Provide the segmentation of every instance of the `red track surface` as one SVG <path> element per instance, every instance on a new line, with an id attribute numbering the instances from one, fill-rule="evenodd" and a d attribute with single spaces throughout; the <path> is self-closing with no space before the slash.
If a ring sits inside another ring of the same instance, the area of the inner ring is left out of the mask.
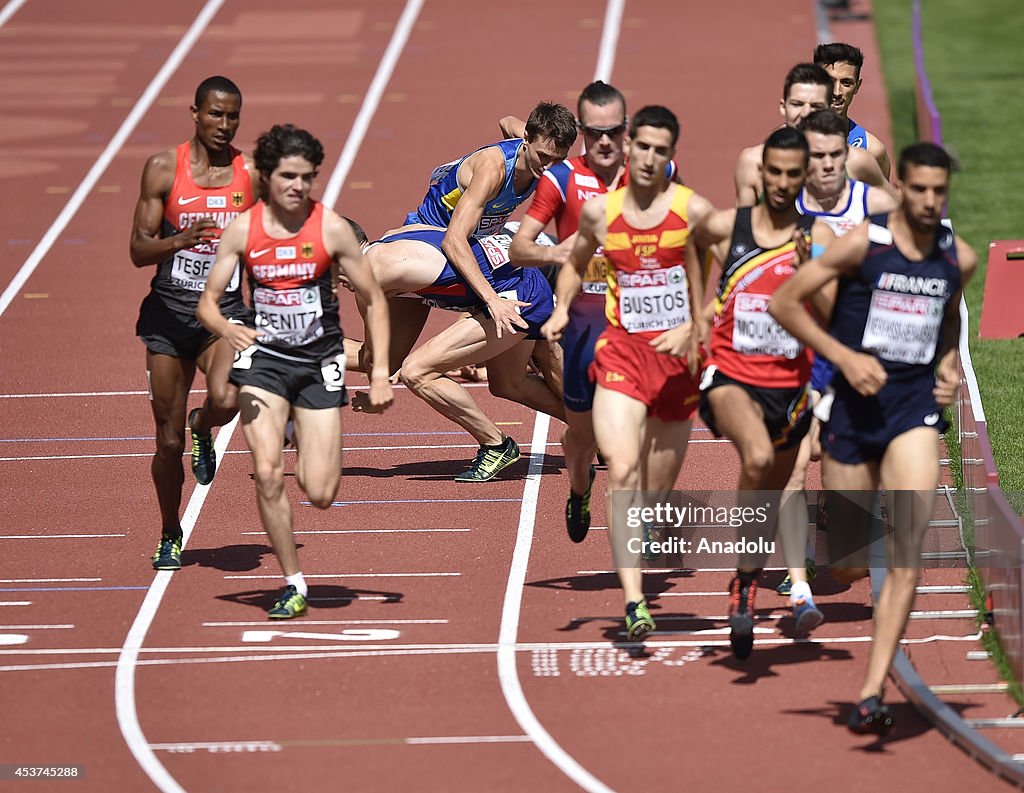
<path id="1" fill-rule="evenodd" d="M 346 469 L 336 507 L 323 513 L 297 505 L 296 526 L 313 605 L 307 618 L 280 626 L 264 620 L 280 571 L 260 530 L 244 443 L 236 431 L 183 556 L 144 639 L 128 699 L 158 763 L 185 790 L 569 790 L 575 785 L 528 737 L 508 706 L 495 668 L 505 595 L 523 507 L 526 464 L 489 486 L 456 486 L 450 479 L 472 454 L 471 439 L 402 391 L 386 417 L 345 414 Z M 188 136 L 190 94 L 201 78 L 222 71 L 244 90 L 243 147 L 275 121 L 310 127 L 328 147 L 325 183 L 403 8 L 397 0 L 348 4 L 252 0 L 222 9 L 0 321 L 0 366 L 5 394 L 58 396 L 0 398 L 4 488 L 0 496 L 0 602 L 31 604 L 0 607 L 0 635 L 27 635 L 25 644 L 0 649 L 0 697 L 5 718 L 0 763 L 80 764 L 87 770 L 73 790 L 150 790 L 155 786 L 128 749 L 115 713 L 115 664 L 154 577 L 147 560 L 156 539 L 157 509 L 149 476 L 152 424 L 145 395 L 144 352 L 131 331 L 150 274 L 133 270 L 126 255 L 128 228 L 143 158 Z M 746 664 L 731 660 L 725 633 L 695 636 L 683 631 L 722 629 L 728 573 L 663 572 L 647 575 L 661 631 L 639 658 L 620 648 L 621 594 L 610 567 L 605 532 L 596 530 L 583 546 L 570 545 L 561 526 L 565 491 L 556 423 L 549 431 L 536 506 L 526 570 L 515 667 L 526 701 L 549 736 L 594 777 L 615 790 L 785 788 L 825 781 L 838 791 L 898 782 L 906 790 L 990 789 L 997 783 L 894 698 L 899 727 L 884 745 L 854 738 L 839 726 L 862 675 L 870 626 L 866 584 L 821 598 L 828 621 L 807 644 L 786 641 L 785 601 L 769 592 L 760 600 L 766 642 Z M 570 103 L 594 74 L 604 5 L 529 2 L 467 15 L 463 1 L 427 0 L 344 187 L 339 207 L 375 233 L 397 223 L 420 196 L 430 167 L 493 138 L 498 116 L 526 112 L 541 97 Z M 200 4 L 30 2 L 0 31 L 5 143 L 0 277 L 8 284 L 200 9 Z M 810 0 L 691 8 L 652 2 L 627 5 L 613 76 L 633 107 L 656 101 L 679 110 L 684 127 L 679 158 L 687 181 L 719 205 L 731 203 L 734 155 L 777 124 L 777 97 L 786 68 L 808 57 L 815 41 Z M 698 429 L 681 480 L 690 489 L 734 481 L 735 453 Z M 533 436 L 535 416 L 476 389 L 473 394 L 525 449 Z M 884 119 L 862 112 L 857 117 L 872 130 Z"/>

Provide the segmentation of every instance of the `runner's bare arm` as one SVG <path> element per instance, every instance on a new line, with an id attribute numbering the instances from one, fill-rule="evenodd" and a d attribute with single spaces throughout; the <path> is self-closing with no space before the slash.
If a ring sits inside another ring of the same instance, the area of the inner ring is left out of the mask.
<path id="1" fill-rule="evenodd" d="M 491 147 L 473 154 L 461 167 L 460 180 L 465 179 L 467 186 L 454 211 L 442 244 L 442 250 L 454 268 L 486 305 L 495 323 L 497 336 L 501 337 L 503 331 L 513 333 L 519 328 L 524 329 L 529 326 L 516 311 L 516 307 L 528 305 L 520 301 L 506 300 L 499 297 L 482 272 L 470 247 L 469 238 L 479 223 L 488 200 L 497 196 L 505 178 L 504 159 L 497 148 Z"/>
<path id="2" fill-rule="evenodd" d="M 834 338 L 814 320 L 804 308 L 805 303 L 828 283 L 845 274 L 851 274 L 858 269 L 868 249 L 867 224 L 862 224 L 839 239 L 819 257 L 802 265 L 772 296 L 768 310 L 781 326 L 804 344 L 830 360 L 839 368 L 852 387 L 865 397 L 876 394 L 886 382 L 886 372 L 875 356 L 854 351 Z"/>
<path id="3" fill-rule="evenodd" d="M 977 266 L 977 257 L 973 250 L 957 236 L 956 241 L 958 263 L 961 271 L 961 290 L 948 301 L 944 318 L 940 345 L 937 351 L 936 385 L 933 392 L 938 404 L 944 407 L 953 404 L 959 383 L 960 302 L 964 287 L 974 273 Z"/>
<path id="4" fill-rule="evenodd" d="M 502 134 L 505 139 L 512 139 L 525 137 L 526 122 L 515 116 L 509 116 L 501 117 L 498 123 Z"/>
<path id="5" fill-rule="evenodd" d="M 587 200 L 582 209 L 576 239 L 568 259 L 560 268 L 556 283 L 555 298 L 555 307 L 550 318 L 541 328 L 541 332 L 548 341 L 559 341 L 568 323 L 568 311 L 582 287 L 582 276 L 599 245 L 603 243 L 606 233 L 606 197 L 602 195 Z"/>
<path id="6" fill-rule="evenodd" d="M 230 282 L 240 258 L 243 254 L 249 231 L 250 210 L 242 214 L 230 223 L 221 236 L 215 260 L 208 276 L 206 286 L 200 297 L 196 314 L 199 321 L 208 331 L 227 340 L 232 348 L 237 351 L 243 351 L 257 340 L 260 334 L 256 330 L 227 320 L 220 311 L 219 302 Z"/>
<path id="7" fill-rule="evenodd" d="M 387 300 L 368 263 L 361 252 L 359 244 L 348 222 L 332 211 L 324 210 L 323 235 L 325 247 L 354 290 L 361 312 L 365 306 L 365 325 L 368 345 L 373 351 L 373 362 L 370 377 L 369 400 L 372 412 L 382 411 L 393 403 L 393 395 L 389 378 L 388 363 L 390 351 L 390 327 Z"/>
<path id="8" fill-rule="evenodd" d="M 757 202 L 761 188 L 761 180 L 759 168 L 760 162 L 759 147 L 753 147 L 742 150 L 737 160 L 734 176 L 736 195 L 736 207 L 754 206 Z"/>
<path id="9" fill-rule="evenodd" d="M 540 267 L 552 264 L 560 266 L 567 261 L 575 239 L 575 234 L 561 241 L 555 246 L 537 244 L 536 240 L 545 227 L 540 221 L 529 215 L 525 215 L 521 220 L 519 229 L 513 238 L 509 252 L 509 256 L 513 264 L 520 267 Z"/>
<path id="10" fill-rule="evenodd" d="M 134 214 L 130 243 L 130 257 L 136 268 L 160 263 L 178 251 L 193 247 L 200 241 L 216 238 L 217 226 L 213 220 L 204 219 L 194 223 L 179 234 L 165 238 L 160 237 L 165 207 L 165 201 L 173 186 L 175 167 L 175 156 L 173 151 L 165 151 L 150 157 L 143 170 L 139 195 Z"/>
<path id="11" fill-rule="evenodd" d="M 869 132 L 865 131 L 867 139 L 867 150 L 875 159 L 879 166 L 880 170 L 884 177 L 888 180 L 891 173 L 891 166 L 886 147 L 879 138 Z"/>
<path id="12" fill-rule="evenodd" d="M 818 321 L 826 328 L 828 325 L 837 292 L 838 280 L 831 280 L 812 295 L 811 304 L 817 316 Z M 821 220 L 816 220 L 811 230 L 812 242 L 811 251 L 816 252 L 823 252 L 833 244 L 838 239 L 831 228 Z"/>
<path id="13" fill-rule="evenodd" d="M 849 149 L 847 161 L 847 172 L 851 177 L 887 192 L 894 198 L 899 198 L 893 186 L 884 175 L 875 158 L 866 150 L 854 147 Z"/>

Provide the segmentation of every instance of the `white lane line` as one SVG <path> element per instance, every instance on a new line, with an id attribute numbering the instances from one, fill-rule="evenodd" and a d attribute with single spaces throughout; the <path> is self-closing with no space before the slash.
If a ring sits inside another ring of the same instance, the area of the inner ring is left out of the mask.
<path id="1" fill-rule="evenodd" d="M 28 606 L 32 605 L 32 601 L 0 601 L 0 607 L 7 606 Z"/>
<path id="2" fill-rule="evenodd" d="M 74 629 L 75 624 L 38 624 L 36 625 L 0 625 L 0 631 L 39 630 Z"/>
<path id="3" fill-rule="evenodd" d="M 277 752 L 290 747 L 317 747 L 389 745 L 451 745 L 530 742 L 530 737 L 522 735 L 479 735 L 477 736 L 429 736 L 402 738 L 362 738 L 338 739 L 326 738 L 311 740 L 250 740 L 203 742 L 162 743 L 149 745 L 155 750 L 176 753 L 191 753 L 203 750 L 216 753 L 236 752 L 240 753 L 261 752 Z"/>
<path id="4" fill-rule="evenodd" d="M 467 533 L 472 530 L 468 528 L 420 528 L 418 529 L 392 529 L 328 530 L 317 530 L 295 531 L 293 535 L 319 535 L 348 534 L 378 534 L 401 533 Z M 265 536 L 265 532 L 242 532 L 242 536 Z"/>
<path id="5" fill-rule="evenodd" d="M 103 580 L 100 578 L 31 578 L 27 579 L 0 579 L 0 583 L 51 583 L 74 582 L 98 582 Z"/>
<path id="6" fill-rule="evenodd" d="M 442 619 L 386 619 L 376 620 L 362 619 L 340 620 L 304 620 L 300 621 L 303 626 L 310 625 L 370 625 L 393 624 L 448 624 L 450 620 Z M 212 622 L 201 623 L 203 627 L 264 627 L 268 624 L 266 620 L 256 621 Z"/>
<path id="7" fill-rule="evenodd" d="M 165 593 L 174 575 L 172 571 L 157 571 L 118 656 L 115 673 L 115 707 L 118 724 L 127 745 L 138 763 L 162 793 L 185 793 L 183 789 L 162 765 L 150 748 L 139 723 L 135 695 L 135 673 L 143 643 Z M 181 520 L 183 533 L 182 548 L 186 546 L 211 486 L 196 484 Z M 214 446 L 217 455 L 221 456 L 229 443 L 238 421 L 238 416 L 219 430 Z"/>
<path id="8" fill-rule="evenodd" d="M 42 238 L 0 297 L 0 317 L 6 310 L 76 214 L 114 158 L 193 46 L 200 35 L 223 4 L 224 0 L 209 0 L 200 13 L 148 86 L 145 91 Z"/>
<path id="9" fill-rule="evenodd" d="M 399 19 L 392 37 L 378 67 L 348 136 L 337 165 L 325 188 L 322 199 L 325 206 L 333 208 L 354 162 L 379 103 L 422 7 L 425 0 L 409 0 L 406 5 Z"/>
<path id="10" fill-rule="evenodd" d="M 13 15 L 25 4 L 26 0 L 11 0 L 0 12 L 0 27 L 6 24 Z"/>
<path id="11" fill-rule="evenodd" d="M 395 573 L 349 573 L 327 574 L 304 574 L 305 579 L 366 578 L 420 577 L 457 577 L 463 574 L 456 572 L 399 572 Z M 263 575 L 224 575 L 225 579 L 233 580 L 258 579 L 271 579 L 276 580 L 281 578 L 281 574 Z"/>
<path id="12" fill-rule="evenodd" d="M 497 654 L 497 665 L 500 685 L 508 707 L 522 730 L 551 762 L 577 784 L 592 793 L 612 793 L 610 789 L 588 771 L 559 745 L 534 714 L 523 691 L 517 667 L 517 642 L 522 598 L 534 531 L 545 445 L 550 419 L 546 414 L 537 414 L 531 444 L 531 456 L 514 550 L 502 607 Z"/>
<path id="13" fill-rule="evenodd" d="M 115 538 L 128 536 L 122 532 L 117 534 L 67 534 L 45 535 L 36 534 L 28 535 L 0 535 L 0 539 L 14 539 L 18 540 L 33 539 L 83 539 L 106 538 Z"/>
<path id="14" fill-rule="evenodd" d="M 531 738 L 526 735 L 509 735 L 505 736 L 441 736 L 408 738 L 403 741 L 408 744 L 468 744 L 491 743 L 530 742 Z"/>
<path id="15" fill-rule="evenodd" d="M 599 47 L 599 56 L 593 79 L 610 82 L 613 70 L 617 45 L 626 0 L 609 0 L 606 10 L 603 27 L 602 36 Z"/>
<path id="16" fill-rule="evenodd" d="M 74 397 L 95 397 L 148 396 L 148 392 L 143 390 L 126 390 L 120 391 L 63 392 L 0 394 L 0 399 L 23 399 L 44 398 L 48 399 Z M 488 388 L 488 383 L 459 383 L 464 388 Z M 347 390 L 368 390 L 369 385 L 353 384 L 346 384 Z M 192 389 L 189 395 L 199 395 L 206 394 L 206 389 Z M 406 389 L 407 387 L 401 384 L 394 384 L 391 389 Z"/>

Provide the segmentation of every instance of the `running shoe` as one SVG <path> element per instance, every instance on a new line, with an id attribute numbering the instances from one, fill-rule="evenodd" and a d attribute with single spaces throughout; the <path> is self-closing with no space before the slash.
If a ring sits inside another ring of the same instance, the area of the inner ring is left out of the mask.
<path id="1" fill-rule="evenodd" d="M 163 535 L 154 554 L 151 558 L 153 569 L 175 571 L 181 569 L 181 554 L 182 536 L 172 537 Z"/>
<path id="2" fill-rule="evenodd" d="M 507 437 L 503 443 L 493 446 L 481 446 L 469 469 L 457 475 L 454 481 L 459 482 L 483 482 L 491 480 L 500 472 L 520 459 L 520 449 L 511 437 Z"/>
<path id="3" fill-rule="evenodd" d="M 848 729 L 856 734 L 865 735 L 874 735 L 883 736 L 889 733 L 893 725 L 892 713 L 887 706 L 883 704 L 880 697 L 874 696 L 862 700 L 853 710 L 847 722 Z"/>
<path id="4" fill-rule="evenodd" d="M 652 550 L 651 544 L 655 542 L 662 542 L 664 538 L 662 530 L 655 530 L 654 523 L 646 520 L 641 522 L 643 531 L 641 550 L 641 557 L 644 561 L 651 562 L 659 561 L 662 557 L 662 552 L 656 552 Z"/>
<path id="5" fill-rule="evenodd" d="M 795 621 L 795 626 L 794 631 L 796 636 L 801 637 L 805 637 L 815 628 L 823 622 L 824 616 L 820 610 L 814 605 L 813 598 L 801 598 L 793 603 L 793 614 Z"/>
<path id="6" fill-rule="evenodd" d="M 630 641 L 642 641 L 650 633 L 656 630 L 656 625 L 650 613 L 646 599 L 638 602 L 629 602 L 626 606 L 625 620 L 627 631 L 627 636 Z"/>
<path id="7" fill-rule="evenodd" d="M 587 535 L 590 525 L 590 502 L 592 487 L 596 474 L 595 468 L 592 464 L 589 468 L 589 483 L 584 494 L 578 495 L 570 490 L 570 494 L 566 504 L 565 516 L 568 535 L 572 542 L 581 543 Z"/>
<path id="8" fill-rule="evenodd" d="M 814 559 L 806 556 L 805 561 L 806 579 L 809 584 L 816 579 L 816 565 Z M 782 581 L 776 588 L 776 592 L 780 595 L 787 596 L 791 594 L 791 587 L 792 583 L 791 576 L 787 573 L 785 577 Z"/>
<path id="9" fill-rule="evenodd" d="M 268 612 L 268 618 L 273 619 L 290 619 L 304 614 L 307 609 L 307 602 L 305 597 L 299 593 L 294 585 L 287 585 L 273 607 Z"/>
<path id="10" fill-rule="evenodd" d="M 730 585 L 730 602 L 729 611 L 730 639 L 733 655 L 740 660 L 744 660 L 751 655 L 753 648 L 754 620 L 754 606 L 757 587 L 757 580 L 752 576 L 746 576 L 736 575 Z"/>
<path id="11" fill-rule="evenodd" d="M 217 463 L 212 433 L 200 434 L 193 429 L 194 420 L 200 408 L 196 407 L 190 413 L 188 419 L 188 425 L 191 437 L 191 468 L 197 482 L 202 485 L 209 485 L 215 476 Z"/>

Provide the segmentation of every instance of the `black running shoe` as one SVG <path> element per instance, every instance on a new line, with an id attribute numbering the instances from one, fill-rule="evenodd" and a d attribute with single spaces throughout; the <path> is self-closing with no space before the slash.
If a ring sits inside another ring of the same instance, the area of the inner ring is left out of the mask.
<path id="1" fill-rule="evenodd" d="M 516 443 L 511 437 L 507 437 L 502 443 L 494 446 L 481 446 L 470 468 L 456 476 L 454 482 L 483 482 L 491 480 L 500 472 L 520 459 L 520 449 Z"/>
<path id="2" fill-rule="evenodd" d="M 751 654 L 753 649 L 754 631 L 754 605 L 757 588 L 757 580 L 753 578 L 737 575 L 733 579 L 730 585 L 730 602 L 729 611 L 730 639 L 733 655 L 739 660 L 746 660 Z"/>
<path id="3" fill-rule="evenodd" d="M 883 704 L 880 697 L 874 696 L 865 699 L 855 706 L 847 722 L 848 729 L 856 734 L 885 736 L 889 733 L 893 725 L 893 718 L 891 712 L 887 706 Z"/>
<path id="4" fill-rule="evenodd" d="M 200 434 L 193 429 L 194 419 L 201 408 L 194 408 L 190 413 L 188 419 L 188 425 L 191 437 L 191 468 L 197 482 L 202 485 L 209 485 L 215 476 L 217 463 L 212 433 Z"/>
<path id="5" fill-rule="evenodd" d="M 155 552 L 151 557 L 153 569 L 160 570 L 176 571 L 181 569 L 181 558 L 182 536 L 170 537 L 163 534 Z"/>
<path id="6" fill-rule="evenodd" d="M 588 532 L 591 520 L 590 511 L 590 503 L 592 487 L 596 474 L 595 468 L 592 464 L 589 468 L 589 483 L 584 494 L 578 495 L 570 490 L 570 494 L 566 504 L 565 516 L 568 535 L 572 542 L 581 543 L 585 538 Z"/>

